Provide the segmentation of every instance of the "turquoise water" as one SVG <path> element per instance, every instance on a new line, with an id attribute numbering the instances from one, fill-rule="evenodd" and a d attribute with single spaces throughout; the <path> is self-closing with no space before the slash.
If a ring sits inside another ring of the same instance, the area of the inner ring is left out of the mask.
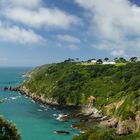
<path id="1" fill-rule="evenodd" d="M 77 134 L 77 130 L 72 130 L 70 126 L 75 121 L 73 120 L 72 120 L 68 122 L 63 122 L 56 120 L 57 114 L 61 114 L 66 112 L 63 110 L 59 110 L 55 108 L 47 106 L 44 106 L 33 102 L 32 99 L 23 96 L 16 92 L 9 92 L 0 91 L 0 99 L 4 99 L 6 101 L 0 105 L 0 115 L 2 115 L 7 119 L 13 122 L 17 127 L 20 131 L 22 136 L 22 140 L 70 140 L 73 136 Z M 22 76 L 23 73 L 28 71 L 32 69 L 29 68 L 0 68 L 0 88 L 6 86 L 15 86 L 21 83 L 24 79 Z M 70 135 L 66 135 L 56 134 L 53 133 L 54 130 L 65 130 L 70 132 Z"/>

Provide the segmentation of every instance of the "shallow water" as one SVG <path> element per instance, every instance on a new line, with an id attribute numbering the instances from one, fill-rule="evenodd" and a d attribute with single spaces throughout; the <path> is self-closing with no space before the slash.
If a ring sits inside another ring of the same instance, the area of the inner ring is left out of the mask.
<path id="1" fill-rule="evenodd" d="M 7 119 L 13 122 L 17 127 L 20 131 L 22 136 L 22 140 L 69 140 L 75 135 L 79 132 L 70 128 L 71 124 L 76 120 L 72 120 L 68 122 L 63 122 L 56 120 L 56 119 L 58 115 L 66 112 L 63 110 L 59 110 L 55 108 L 47 106 L 44 106 L 33 102 L 32 99 L 26 97 L 16 92 L 9 92 L 0 91 L 0 99 L 4 99 L 4 104 L 3 102 L 0 106 L 0 114 L 4 116 Z M 31 70 L 31 68 L 0 68 L 0 88 L 6 86 L 15 86 L 21 83 L 24 79 L 22 76 L 23 73 L 27 71 Z M 65 130 L 70 132 L 70 135 L 68 135 L 54 134 L 53 130 Z"/>

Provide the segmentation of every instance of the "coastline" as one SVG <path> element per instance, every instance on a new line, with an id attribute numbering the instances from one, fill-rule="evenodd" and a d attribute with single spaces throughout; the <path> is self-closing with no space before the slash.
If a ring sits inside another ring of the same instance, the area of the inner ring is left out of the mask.
<path id="1" fill-rule="evenodd" d="M 23 84 L 19 86 L 14 88 L 10 87 L 11 92 L 12 91 L 14 91 L 21 92 L 19 93 L 28 97 L 32 98 L 32 100 L 39 103 L 40 104 L 52 106 L 56 107 L 69 108 L 73 109 L 78 110 L 74 115 L 75 116 L 71 115 L 71 119 L 72 117 L 76 117 L 83 121 L 86 125 L 86 122 L 97 122 L 99 127 L 102 128 L 102 127 L 106 129 L 107 128 L 111 128 L 115 129 L 116 133 L 119 135 L 126 135 L 131 133 L 135 131 L 136 130 L 135 126 L 135 122 L 132 120 L 121 121 L 120 118 L 116 118 L 112 116 L 109 115 L 105 116 L 96 108 L 92 106 L 93 107 L 90 107 L 86 105 L 82 105 L 76 106 L 68 104 L 66 105 L 62 105 L 58 104 L 55 100 L 48 98 L 48 99 L 43 96 L 39 96 L 35 93 L 31 93 L 30 94 L 29 89 L 27 89 Z M 23 75 L 26 76 L 24 77 L 31 78 L 33 73 L 29 72 Z M 139 118 L 138 119 L 139 121 Z M 88 129 L 88 126 L 87 127 Z"/>
<path id="2" fill-rule="evenodd" d="M 41 104 L 50 106 L 55 107 L 68 109 L 81 110 L 82 108 L 81 106 L 77 106 L 70 104 L 62 105 L 58 104 L 55 100 L 48 98 L 48 99 L 43 96 L 39 96 L 34 93 L 30 93 L 29 91 L 25 86 L 21 85 L 17 87 L 13 87 L 13 88 L 11 87 L 6 89 L 8 90 L 18 92 L 22 95 L 26 96 L 32 99 L 33 101 L 38 103 Z"/>
<path id="3" fill-rule="evenodd" d="M 55 101 L 51 99 L 47 99 L 42 96 L 38 96 L 32 93 L 30 93 L 28 89 L 24 86 L 18 86 L 20 87 L 10 88 L 11 91 L 21 92 L 19 93 L 28 97 L 32 98 L 32 100 L 39 103 L 39 104 L 48 105 L 50 106 L 63 108 L 68 109 L 72 109 L 76 110 L 66 116 L 68 117 L 63 119 L 63 117 L 61 118 L 63 121 L 66 121 L 70 119 L 71 118 L 79 118 L 80 122 L 82 122 L 82 126 L 80 125 L 76 128 L 84 132 L 88 127 L 87 125 L 86 127 L 86 123 L 90 122 L 93 123 L 97 123 L 97 126 L 104 129 L 110 128 L 115 129 L 116 134 L 121 135 L 127 135 L 133 132 L 135 132 L 136 128 L 136 122 L 133 120 L 128 120 L 122 121 L 118 118 L 116 118 L 112 116 L 106 116 L 102 115 L 101 111 L 94 107 L 89 107 L 86 105 L 76 106 L 72 105 L 68 105 L 62 106 L 60 105 Z M 139 120 L 139 118 L 138 117 L 137 120 L 137 124 Z M 75 124 L 74 124 L 74 125 L 78 126 Z"/>

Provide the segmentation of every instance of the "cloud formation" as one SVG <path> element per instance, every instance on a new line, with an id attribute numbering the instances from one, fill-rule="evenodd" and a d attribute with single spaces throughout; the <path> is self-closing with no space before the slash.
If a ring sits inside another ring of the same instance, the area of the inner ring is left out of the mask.
<path id="1" fill-rule="evenodd" d="M 57 29 L 62 30 L 68 29 L 72 26 L 76 26 L 80 24 L 82 20 L 78 17 L 70 14 L 56 7 L 51 8 L 45 7 L 43 3 L 45 1 L 41 0 L 1 0 L 0 3 L 0 17 L 2 25 L 0 26 L 0 31 L 1 41 L 13 42 L 26 44 L 27 43 L 31 44 L 34 43 L 39 43 L 39 41 L 45 40 L 41 33 L 40 35 L 35 31 L 37 30 L 42 32 L 43 29 L 43 34 L 49 30 L 53 30 Z M 20 36 L 21 40 L 17 38 Z M 6 26 L 2 26 L 5 24 L 6 24 Z M 13 26 L 10 24 L 14 24 Z"/>
<path id="2" fill-rule="evenodd" d="M 96 44 L 92 45 L 93 46 L 101 50 L 109 51 L 111 55 L 119 56 L 124 55 L 128 53 L 131 55 L 136 54 L 137 51 L 140 50 L 140 45 L 138 41 L 135 41 L 140 39 L 140 7 L 131 3 L 127 0 L 103 0 L 105 1 L 99 0 L 75 0 L 75 1 L 79 6 L 84 8 L 89 14 L 91 18 L 91 24 L 90 29 L 92 29 L 92 34 L 97 40 Z M 129 51 L 131 50 L 132 52 Z"/>
<path id="3" fill-rule="evenodd" d="M 18 26 L 14 26 L 4 25 L 1 21 L 0 24 L 0 41 L 3 42 L 16 43 L 28 45 L 26 44 L 38 44 L 44 41 L 44 39 L 42 37 L 31 30 L 27 30 L 19 27 Z"/>
<path id="4" fill-rule="evenodd" d="M 11 8 L 5 9 L 4 13 L 3 11 L 3 16 L 7 18 L 8 19 L 13 20 L 13 21 L 21 23 L 27 26 L 29 26 L 35 28 L 45 28 L 52 27 L 59 28 L 63 28 L 65 29 L 71 27 L 71 25 L 78 25 L 80 23 L 80 19 L 79 18 L 68 14 L 58 9 L 43 8 L 33 9 L 28 9 L 16 7 L 17 8 Z"/>
<path id="5" fill-rule="evenodd" d="M 71 49 L 76 50 L 78 45 L 90 46 L 101 51 L 103 51 L 111 55 L 116 56 L 138 55 L 140 52 L 140 7 L 132 3 L 128 0 L 72 0 L 75 4 L 73 8 L 80 6 L 80 14 L 78 18 L 78 11 L 74 16 L 73 11 L 73 9 L 71 9 L 71 13 L 69 13 L 64 10 L 58 8 L 57 5 L 50 7 L 47 5 L 47 1 L 43 0 L 0 0 L 0 41 L 6 42 L 10 42 L 24 44 L 37 44 L 44 41 L 48 37 L 50 42 L 53 46 L 59 43 L 66 46 Z M 84 40 L 87 40 L 85 44 Z M 51 31 L 51 35 L 49 34 Z"/>
<path id="6" fill-rule="evenodd" d="M 57 35 L 57 39 L 62 42 L 72 43 L 76 44 L 81 42 L 80 39 L 74 36 L 73 36 L 66 34 L 64 35 Z"/>
<path id="7" fill-rule="evenodd" d="M 42 1 L 43 0 L 0 0 L 0 3 L 1 7 L 16 7 L 14 6 L 29 8 L 35 8 L 41 5 Z"/>
<path id="8" fill-rule="evenodd" d="M 0 3 L 1 3 L 1 7 L 0 8 L 2 8 L 1 13 L 1 15 L 10 20 L 24 24 L 31 27 L 37 28 L 48 27 L 53 27 L 64 28 L 68 28 L 72 25 L 79 25 L 81 21 L 80 20 L 78 17 L 74 16 L 63 11 L 55 7 L 53 8 L 44 7 L 43 5 L 43 1 L 41 0 L 2 0 Z"/>

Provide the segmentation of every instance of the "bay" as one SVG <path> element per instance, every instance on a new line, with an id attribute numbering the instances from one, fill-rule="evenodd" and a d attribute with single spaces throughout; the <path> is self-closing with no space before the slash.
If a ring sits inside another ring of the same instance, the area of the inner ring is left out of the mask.
<path id="1" fill-rule="evenodd" d="M 0 91 L 0 99 L 3 99 L 4 101 L 0 106 L 0 115 L 4 116 L 7 119 L 13 122 L 17 127 L 21 133 L 22 137 L 22 140 L 68 140 L 73 139 L 71 138 L 79 132 L 77 131 L 72 129 L 71 126 L 75 121 L 76 120 L 71 120 L 68 122 L 63 122 L 59 121 L 56 119 L 59 114 L 63 114 L 67 111 L 62 109 L 61 110 L 53 107 L 40 105 L 40 104 L 33 102 L 31 98 L 28 98 L 16 92 L 8 92 Z M 31 68 L 27 68 L 21 67 L 20 68 L 14 67 L 1 67 L 0 70 L 0 88 L 7 86 L 16 86 L 22 83 L 25 78 L 22 77 L 22 74 L 26 72 L 31 70 Z M 55 134 L 54 131 L 57 130 L 65 130 L 70 132 L 70 135 L 65 135 Z"/>

